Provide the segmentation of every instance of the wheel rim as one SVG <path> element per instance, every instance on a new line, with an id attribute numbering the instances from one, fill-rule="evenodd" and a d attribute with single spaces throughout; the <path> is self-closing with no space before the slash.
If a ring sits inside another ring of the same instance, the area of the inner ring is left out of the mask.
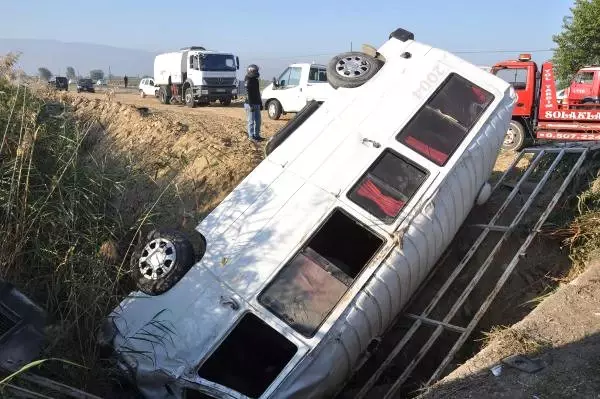
<path id="1" fill-rule="evenodd" d="M 504 145 L 511 145 L 515 143 L 516 134 L 512 125 L 510 125 L 505 136 L 504 141 Z"/>
<path id="2" fill-rule="evenodd" d="M 174 244 L 169 240 L 162 238 L 158 238 L 149 242 L 144 248 L 138 262 L 139 269 L 143 277 L 149 280 L 156 280 L 163 277 L 171 271 L 174 266 L 176 259 L 176 252 Z"/>
<path id="3" fill-rule="evenodd" d="M 185 99 L 186 103 L 190 104 L 192 101 L 192 95 L 190 91 L 188 90 L 187 90 L 185 95 Z"/>
<path id="4" fill-rule="evenodd" d="M 336 72 L 341 76 L 348 78 L 358 78 L 363 76 L 369 72 L 371 68 L 370 64 L 365 58 L 355 55 L 357 56 L 351 56 L 345 57 L 339 60 L 336 65 Z"/>
<path id="5" fill-rule="evenodd" d="M 270 103 L 269 106 L 269 116 L 274 117 L 276 113 L 276 107 L 274 103 Z"/>

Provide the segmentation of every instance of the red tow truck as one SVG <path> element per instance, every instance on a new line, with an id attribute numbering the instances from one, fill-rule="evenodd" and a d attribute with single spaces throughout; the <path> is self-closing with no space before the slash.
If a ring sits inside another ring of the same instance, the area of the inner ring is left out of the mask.
<path id="1" fill-rule="evenodd" d="M 600 66 L 583 67 L 575 76 L 569 87 L 564 90 L 564 98 L 558 100 L 552 62 L 545 62 L 540 70 L 529 54 L 521 54 L 517 60 L 508 60 L 493 65 L 491 72 L 512 84 L 518 96 L 518 101 L 514 109 L 512 119 L 503 144 L 503 149 L 518 151 L 529 141 L 600 141 Z"/>

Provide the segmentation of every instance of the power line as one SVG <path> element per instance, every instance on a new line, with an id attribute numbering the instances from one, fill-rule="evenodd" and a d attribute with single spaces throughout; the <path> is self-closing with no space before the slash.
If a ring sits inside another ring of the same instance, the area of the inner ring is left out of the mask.
<path id="1" fill-rule="evenodd" d="M 469 50 L 449 51 L 450 53 L 457 54 L 483 54 L 506 53 L 518 54 L 521 53 L 529 53 L 552 52 L 555 50 L 553 49 L 537 49 L 535 50 L 473 50 Z M 275 57 L 271 57 L 251 58 L 255 61 L 276 60 L 283 60 L 299 58 L 307 58 L 325 56 L 331 56 L 337 54 L 337 52 L 331 52 L 327 53 L 311 54 L 301 55 L 281 56 Z"/>

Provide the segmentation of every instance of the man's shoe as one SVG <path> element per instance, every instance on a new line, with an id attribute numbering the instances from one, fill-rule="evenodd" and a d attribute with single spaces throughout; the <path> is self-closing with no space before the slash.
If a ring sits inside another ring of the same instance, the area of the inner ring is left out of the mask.
<path id="1" fill-rule="evenodd" d="M 255 140 L 260 141 L 264 141 L 267 139 L 263 137 L 254 137 Z"/>

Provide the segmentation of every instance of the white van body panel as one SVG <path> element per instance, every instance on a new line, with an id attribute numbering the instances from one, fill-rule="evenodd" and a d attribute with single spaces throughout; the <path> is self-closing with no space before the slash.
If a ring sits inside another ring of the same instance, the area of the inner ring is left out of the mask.
<path id="1" fill-rule="evenodd" d="M 137 380 L 138 386 L 148 398 L 173 398 L 165 389 L 167 382 L 178 398 L 184 386 L 225 397 L 240 398 L 245 396 L 199 378 L 198 369 L 247 312 L 256 315 L 295 345 L 299 350 L 260 398 L 306 398 L 329 397 L 351 374 L 372 340 L 384 334 L 447 247 L 472 208 L 479 191 L 489 178 L 504 137 L 516 99 L 514 91 L 508 83 L 448 53 L 417 42 L 390 39 L 378 50 L 387 60 L 382 69 L 368 82 L 358 88 L 334 90 L 328 100 L 234 189 L 196 228 L 207 241 L 207 252 L 175 286 L 162 295 L 155 296 L 133 293 L 112 314 L 116 329 L 113 345 Z M 312 337 L 303 336 L 260 304 L 257 297 L 335 208 L 342 209 L 384 241 L 376 255 L 355 278 L 351 286 Z M 495 98 L 445 163 L 439 166 L 395 138 L 451 73 L 456 73 L 492 94 Z M 347 193 L 385 149 L 390 149 L 428 171 L 426 179 L 392 223 L 386 224 L 350 200 Z M 138 337 L 149 328 L 161 337 L 160 346 Z M 168 323 L 175 336 L 157 326 L 157 314 L 161 323 Z M 411 52 L 412 58 L 399 57 L 403 52 Z"/>

